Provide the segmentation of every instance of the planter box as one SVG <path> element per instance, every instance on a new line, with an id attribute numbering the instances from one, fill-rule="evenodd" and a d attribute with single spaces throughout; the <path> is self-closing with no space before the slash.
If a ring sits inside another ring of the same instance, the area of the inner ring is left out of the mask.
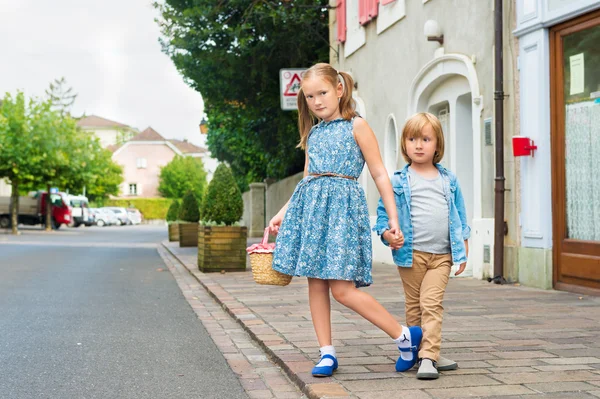
<path id="1" fill-rule="evenodd" d="M 198 266 L 200 271 L 205 272 L 236 271 L 246 271 L 246 263 L 247 227 L 243 226 L 208 226 L 200 225 L 198 229 Z"/>
<path id="2" fill-rule="evenodd" d="M 198 223 L 179 223 L 179 241 L 180 247 L 196 247 L 198 244 Z"/>
<path id="3" fill-rule="evenodd" d="M 178 241 L 179 241 L 179 224 L 177 223 L 172 223 L 168 225 L 168 233 L 169 241 L 173 242 Z"/>

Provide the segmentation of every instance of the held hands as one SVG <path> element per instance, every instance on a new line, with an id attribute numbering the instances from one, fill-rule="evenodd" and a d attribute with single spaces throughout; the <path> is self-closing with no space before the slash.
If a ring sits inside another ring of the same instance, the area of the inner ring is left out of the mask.
<path id="1" fill-rule="evenodd" d="M 382 236 L 389 244 L 391 248 L 396 250 L 401 248 L 404 243 L 404 236 L 397 223 L 389 222 L 390 229 L 385 231 Z"/>

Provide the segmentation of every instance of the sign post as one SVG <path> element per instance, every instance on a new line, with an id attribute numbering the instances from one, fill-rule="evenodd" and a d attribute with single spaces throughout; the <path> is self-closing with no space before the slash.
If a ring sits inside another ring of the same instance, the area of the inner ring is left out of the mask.
<path id="1" fill-rule="evenodd" d="M 285 111 L 290 110 L 297 110 L 297 97 L 300 87 L 301 80 L 306 70 L 307 69 L 289 69 L 285 68 L 280 70 L 280 87 L 281 109 Z"/>

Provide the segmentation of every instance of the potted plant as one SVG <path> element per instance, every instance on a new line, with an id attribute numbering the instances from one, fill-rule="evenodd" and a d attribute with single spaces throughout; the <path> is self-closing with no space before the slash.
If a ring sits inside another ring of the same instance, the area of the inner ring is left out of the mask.
<path id="1" fill-rule="evenodd" d="M 172 202 L 169 208 L 166 216 L 166 220 L 168 225 L 168 231 L 169 241 L 179 241 L 178 217 L 180 206 L 180 201 L 176 199 L 172 201 Z"/>
<path id="2" fill-rule="evenodd" d="M 198 243 L 198 223 L 200 214 L 198 202 L 194 194 L 191 190 L 188 190 L 184 196 L 179 211 L 178 219 L 179 239 L 180 247 L 195 247 Z"/>
<path id="3" fill-rule="evenodd" d="M 199 270 L 203 272 L 238 271 L 246 270 L 247 227 L 236 225 L 243 215 L 243 202 L 242 195 L 230 169 L 224 164 L 220 164 L 217 168 L 205 194 L 202 206 L 201 222 L 198 233 L 198 262 Z"/>

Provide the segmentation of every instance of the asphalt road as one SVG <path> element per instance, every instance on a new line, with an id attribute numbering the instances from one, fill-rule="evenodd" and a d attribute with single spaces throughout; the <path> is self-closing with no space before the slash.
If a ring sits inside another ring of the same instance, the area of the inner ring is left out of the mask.
<path id="1" fill-rule="evenodd" d="M 247 398 L 240 383 L 192 310 L 157 252 L 155 244 L 166 238 L 167 226 L 124 226 L 119 227 L 64 229 L 51 233 L 43 233 L 37 228 L 24 228 L 20 237 L 0 233 L 0 399 L 45 398 Z"/>

